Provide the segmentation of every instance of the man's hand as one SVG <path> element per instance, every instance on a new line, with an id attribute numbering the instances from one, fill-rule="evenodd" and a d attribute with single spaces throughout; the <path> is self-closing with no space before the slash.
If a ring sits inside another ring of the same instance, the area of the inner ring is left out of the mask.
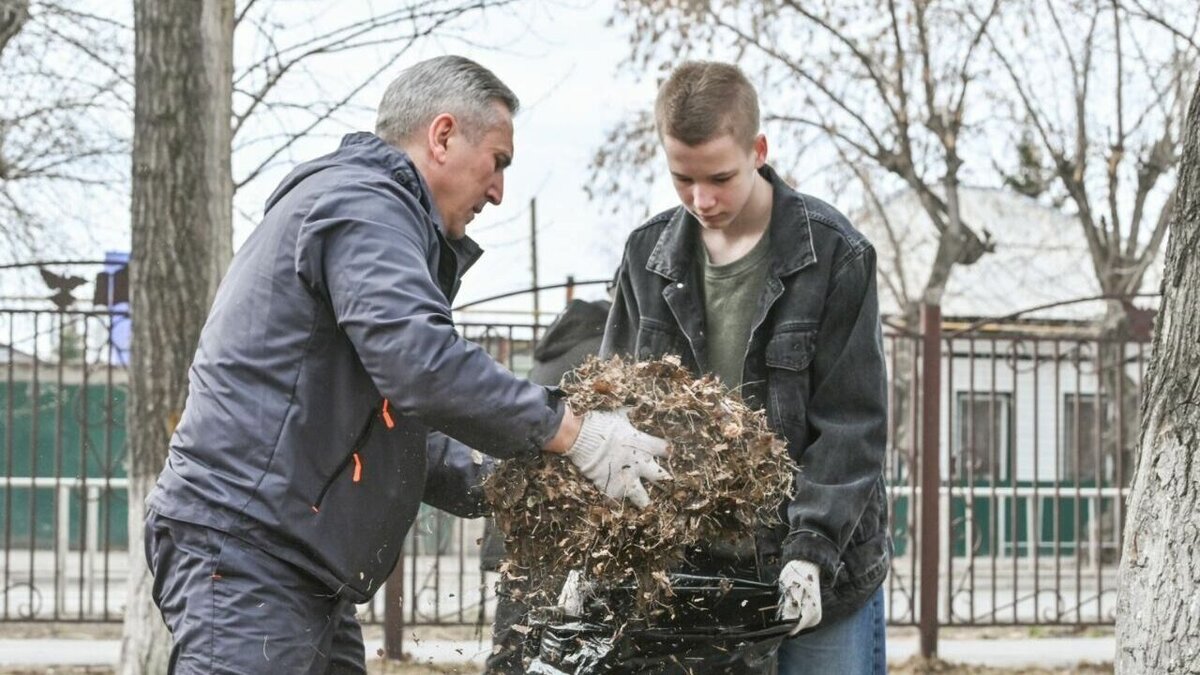
<path id="1" fill-rule="evenodd" d="M 785 565 L 779 577 L 780 602 L 778 615 L 781 620 L 796 620 L 796 624 L 788 635 L 793 636 L 805 629 L 816 625 L 821 621 L 822 613 L 819 580 L 819 568 L 813 563 L 802 560 L 792 560 Z"/>
<path id="2" fill-rule="evenodd" d="M 635 429 L 628 421 L 628 408 L 614 411 L 593 411 L 584 416 L 578 437 L 566 454 L 579 470 L 607 495 L 616 499 L 629 498 L 639 509 L 649 505 L 649 498 L 641 479 L 656 481 L 670 478 L 669 474 L 656 463 L 655 458 L 666 456 L 668 442 Z"/>

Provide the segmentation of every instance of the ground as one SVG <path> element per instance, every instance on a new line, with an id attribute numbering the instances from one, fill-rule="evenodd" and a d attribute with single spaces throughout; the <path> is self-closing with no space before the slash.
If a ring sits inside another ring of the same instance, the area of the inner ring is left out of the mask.
<path id="1" fill-rule="evenodd" d="M 889 674 L 894 675 L 940 675 L 944 674 L 963 675 L 1097 675 L 1113 673 L 1112 664 L 1080 664 L 1077 668 L 1066 669 L 1020 668 L 1016 669 L 1002 668 L 992 668 L 948 663 L 937 659 L 927 663 L 916 657 L 906 662 L 889 667 Z"/>
<path id="2" fill-rule="evenodd" d="M 948 663 L 938 660 L 927 662 L 915 658 L 889 667 L 891 675 L 1105 675 L 1113 673 L 1113 664 L 1083 664 L 1071 669 L 1037 668 L 996 668 Z M 121 626 L 117 624 L 27 623 L 0 624 L 0 639 L 43 638 L 82 638 L 113 639 L 120 636 Z M 976 629 L 948 628 L 939 632 L 943 641 L 958 637 L 980 639 L 1044 638 L 1111 634 L 1111 628 L 1044 627 L 1032 628 L 993 627 Z M 368 662 L 368 675 L 472 674 L 480 672 L 478 666 L 466 664 L 423 664 L 386 661 L 372 654 Z M 113 669 L 104 667 L 71 667 L 36 669 L 0 666 L 0 675 L 112 675 Z M 422 627 L 419 636 L 414 633 L 407 639 L 478 639 L 475 627 L 462 626 Z M 363 635 L 369 640 L 380 639 L 380 627 L 366 626 Z M 913 630 L 905 628 L 892 628 L 888 633 L 897 635 Z"/>
<path id="3" fill-rule="evenodd" d="M 1096 675 L 1112 673 L 1112 664 L 1081 664 L 1079 668 L 1067 670 L 1048 670 L 1040 668 L 1032 668 L 1016 670 L 975 667 L 971 665 L 958 665 L 939 661 L 926 664 L 914 659 L 887 669 L 893 675 L 955 675 Z M 479 669 L 468 665 L 422 665 L 410 663 L 390 663 L 373 658 L 366 672 L 371 675 L 415 675 L 427 673 L 478 673 Z M 53 668 L 48 670 L 0 669 L 0 675 L 110 675 L 114 670 L 107 668 Z"/>

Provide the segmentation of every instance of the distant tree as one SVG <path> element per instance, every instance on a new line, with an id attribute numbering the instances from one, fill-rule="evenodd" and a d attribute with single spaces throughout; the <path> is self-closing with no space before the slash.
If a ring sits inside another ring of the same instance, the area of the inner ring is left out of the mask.
<path id="1" fill-rule="evenodd" d="M 889 286 L 913 326 L 919 301 L 940 303 L 954 265 L 970 265 L 990 250 L 991 242 L 982 225 L 964 221 L 958 193 L 966 165 L 975 157 L 988 157 L 987 150 L 978 147 L 980 103 L 985 91 L 976 83 L 985 52 L 980 46 L 984 33 L 1001 9 L 1002 0 L 982 3 L 982 16 L 968 10 L 965 3 L 933 0 L 870 0 L 852 3 L 779 1 L 746 3 L 718 0 L 621 0 L 616 21 L 632 25 L 630 66 L 663 75 L 681 59 L 719 54 L 736 61 L 758 80 L 765 122 L 773 132 L 773 161 L 787 173 L 799 166 L 840 160 L 869 195 L 904 188 L 914 192 L 937 239 L 937 251 L 922 288 L 911 296 L 903 283 Z M 662 169 L 648 165 L 656 153 L 652 114 L 644 112 L 614 127 L 593 160 L 592 196 L 619 201 L 636 200 L 647 175 Z M 832 146 L 832 152 L 804 152 L 814 133 Z"/>
<path id="2" fill-rule="evenodd" d="M 1082 0 L 1067 4 L 1037 0 L 1013 0 L 1013 10 L 990 25 L 986 44 L 998 63 L 997 111 L 1012 111 L 1007 136 L 1026 150 L 1024 174 L 1036 177 L 1044 195 L 1065 205 L 1077 220 L 1087 247 L 1090 267 L 1101 293 L 1110 297 L 1099 325 L 1099 341 L 1093 359 L 1101 380 L 1100 452 L 1112 461 L 1101 463 L 1095 480 L 1113 483 L 1130 480 L 1139 418 L 1138 384 L 1128 374 L 1126 341 L 1134 336 L 1133 321 L 1146 312 L 1135 307 L 1131 297 L 1142 291 L 1147 272 L 1158 259 L 1179 194 L 1172 191 L 1188 102 L 1197 81 L 1200 30 L 1194 0 Z M 1107 537 L 1119 532 L 1121 510 L 1109 502 L 1098 516 Z"/>
<path id="3" fill-rule="evenodd" d="M 1181 127 L 1197 74 L 1199 29 L 1194 0 L 1135 0 L 1128 8 L 1114 0 L 1081 0 L 1068 4 L 1035 0 L 1009 0 L 1012 10 L 988 25 L 987 46 L 998 62 L 999 79 L 993 92 L 1014 117 L 1007 132 L 996 130 L 1020 151 L 1023 177 L 1007 180 L 1016 189 L 1031 188 L 1038 194 L 1053 192 L 1072 209 L 1087 244 L 1092 269 L 1103 294 L 1126 297 L 1138 293 L 1167 233 L 1174 199 L 1170 187 L 1181 146 Z M 1127 325 L 1126 302 L 1110 300 L 1104 323 L 1107 335 L 1125 337 Z"/>
<path id="4" fill-rule="evenodd" d="M 0 243 L 0 260 L 16 261 L 47 253 L 79 255 L 94 248 L 99 228 L 125 227 L 124 221 L 107 216 L 111 206 L 128 200 L 130 182 L 127 159 L 131 146 L 133 99 L 132 56 L 134 33 L 127 6 L 95 0 L 0 0 L 0 111 Z M 231 137 L 234 193 L 269 174 L 270 169 L 293 162 L 290 152 L 305 137 L 340 134 L 361 93 L 423 39 L 429 37 L 473 39 L 465 19 L 510 4 L 517 0 L 408 0 L 375 7 L 365 0 L 329 4 L 284 2 L 279 0 L 242 0 L 235 5 L 235 38 L 239 43 L 232 75 Z M 330 66 L 340 60 L 364 64 L 361 71 Z"/>
<path id="5" fill-rule="evenodd" d="M 1200 544 L 1200 400 L 1200 342 L 1196 338 L 1200 314 L 1200 212 L 1200 87 L 1193 93 L 1184 131 L 1178 185 L 1175 189 L 1160 310 L 1143 397 L 1139 457 L 1129 499 L 1118 585 L 1116 672 L 1121 673 L 1200 673 Z"/>
<path id="6" fill-rule="evenodd" d="M 0 251 L 0 261 L 13 262 L 39 252 L 68 250 L 79 237 L 77 228 L 86 223 L 77 205 L 101 200 L 120 200 L 127 186 L 126 163 L 132 90 L 128 62 L 128 28 L 112 18 L 89 12 L 84 3 L 76 0 L 0 0 L 0 105 Z"/>
<path id="7" fill-rule="evenodd" d="M 309 9 L 282 0 L 241 0 L 235 19 L 236 39 L 247 48 L 238 52 L 252 55 L 243 62 L 234 63 L 232 120 L 235 161 L 241 167 L 234 177 L 236 191 L 258 179 L 271 167 L 292 162 L 289 151 L 302 138 L 331 129 L 344 130 L 340 114 L 354 109 L 357 97 L 383 74 L 394 69 L 405 54 L 427 38 L 472 40 L 472 33 L 458 25 L 464 19 L 514 4 L 517 0 L 407 0 L 375 6 L 368 3 L 315 4 Z M 332 80 L 320 69 L 327 64 L 343 62 L 352 57 L 363 66 L 361 70 L 338 69 L 339 78 Z"/>

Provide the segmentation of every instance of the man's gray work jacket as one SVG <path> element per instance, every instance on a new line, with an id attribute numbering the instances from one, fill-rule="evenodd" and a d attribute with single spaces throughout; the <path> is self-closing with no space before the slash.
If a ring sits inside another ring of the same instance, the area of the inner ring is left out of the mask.
<path id="1" fill-rule="evenodd" d="M 348 135 L 336 152 L 298 166 L 267 201 L 265 218 L 237 253 L 217 293 L 189 373 L 189 392 L 183 416 L 171 439 L 168 460 L 146 505 L 165 516 L 222 530 L 306 570 L 344 596 L 362 603 L 380 587 L 393 567 L 422 500 L 457 512 L 477 510 L 478 494 L 465 491 L 463 463 L 454 443 L 434 442 L 428 446 L 438 465 L 427 472 L 426 444 L 429 427 L 448 433 L 469 446 L 500 457 L 539 450 L 558 431 L 563 407 L 555 393 L 514 376 L 455 331 L 449 306 L 463 272 L 480 253 L 471 240 L 447 241 L 428 188 L 408 156 L 369 133 Z"/>
<path id="2" fill-rule="evenodd" d="M 757 567 L 763 581 L 773 582 L 786 560 L 808 559 L 821 569 L 823 616 L 826 623 L 861 607 L 883 580 L 890 566 L 891 548 L 883 473 L 886 438 L 886 378 L 876 286 L 875 249 L 834 207 L 794 190 L 766 166 L 760 173 L 772 183 L 774 194 L 769 235 L 770 258 L 765 288 L 756 311 L 744 365 L 741 395 L 754 407 L 765 408 L 772 428 L 786 438 L 789 452 L 800 468 L 795 478 L 796 497 L 781 508 L 782 524 L 759 533 L 756 544 Z M 703 261 L 697 259 L 699 224 L 681 206 L 654 217 L 630 235 L 617 276 L 617 289 L 601 351 L 602 355 L 627 354 L 643 360 L 676 353 L 694 373 L 708 372 L 702 288 Z"/>

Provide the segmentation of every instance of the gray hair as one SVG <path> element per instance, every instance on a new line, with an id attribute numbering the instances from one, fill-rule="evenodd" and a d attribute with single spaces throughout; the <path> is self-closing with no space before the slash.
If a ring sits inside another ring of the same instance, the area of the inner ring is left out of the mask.
<path id="1" fill-rule="evenodd" d="M 375 133 L 383 140 L 391 144 L 401 144 L 422 131 L 441 113 L 453 114 L 469 137 L 477 138 L 499 122 L 493 102 L 502 103 L 512 115 L 519 107 L 519 99 L 494 73 L 474 61 L 460 56 L 449 55 L 432 58 L 410 66 L 389 84 L 379 105 Z"/>

